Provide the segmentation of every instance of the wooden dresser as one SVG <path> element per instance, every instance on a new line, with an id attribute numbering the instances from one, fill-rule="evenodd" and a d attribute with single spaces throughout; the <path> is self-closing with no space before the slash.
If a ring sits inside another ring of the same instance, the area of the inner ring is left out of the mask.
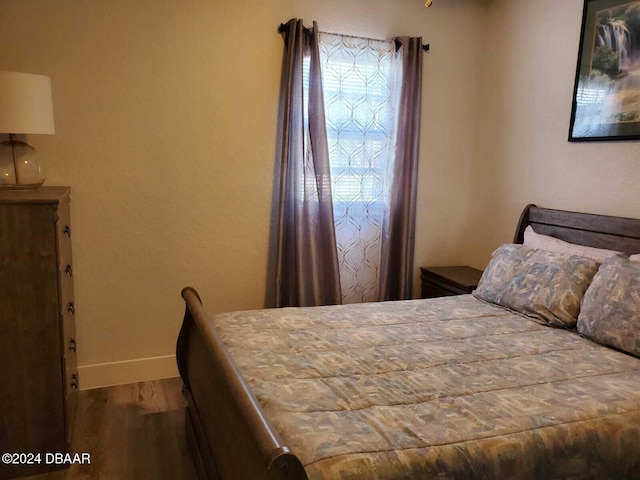
<path id="1" fill-rule="evenodd" d="M 45 452 L 68 452 L 78 386 L 75 332 L 75 310 L 73 294 L 73 271 L 71 254 L 70 191 L 69 187 L 43 187 L 30 191 L 0 191 L 0 453 L 42 453 L 41 462 L 28 465 L 0 465 L 0 478 L 21 476 L 61 467 L 45 464 Z"/>

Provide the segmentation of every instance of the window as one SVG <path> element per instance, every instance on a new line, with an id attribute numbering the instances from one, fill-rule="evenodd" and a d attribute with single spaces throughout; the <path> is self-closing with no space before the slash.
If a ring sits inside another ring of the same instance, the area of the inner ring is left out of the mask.
<path id="1" fill-rule="evenodd" d="M 319 32 L 315 21 L 313 28 L 305 28 L 301 19 L 292 19 L 281 28 L 285 41 L 278 138 L 277 202 L 276 209 L 278 227 L 275 248 L 275 273 L 276 305 L 316 305 L 411 298 L 414 242 L 422 79 L 422 39 L 418 37 L 397 37 L 388 42 Z M 309 60 L 305 75 L 305 56 Z"/>
<path id="2" fill-rule="evenodd" d="M 320 33 L 320 48 L 323 89 L 333 197 L 334 213 L 343 303 L 374 301 L 378 299 L 378 279 L 383 218 L 388 207 L 388 190 L 390 179 L 391 146 L 393 138 L 394 106 L 392 91 L 395 45 L 391 42 Z"/>

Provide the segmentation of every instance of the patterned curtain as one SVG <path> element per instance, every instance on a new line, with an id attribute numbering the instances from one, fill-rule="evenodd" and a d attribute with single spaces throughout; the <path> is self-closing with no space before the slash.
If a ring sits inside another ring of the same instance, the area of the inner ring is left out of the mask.
<path id="1" fill-rule="evenodd" d="M 331 175 L 335 228 L 343 303 L 378 301 L 378 282 L 380 270 L 382 227 L 389 201 L 392 166 L 393 126 L 395 122 L 393 88 L 395 44 L 391 42 L 323 33 L 320 36 L 320 53 Z"/>

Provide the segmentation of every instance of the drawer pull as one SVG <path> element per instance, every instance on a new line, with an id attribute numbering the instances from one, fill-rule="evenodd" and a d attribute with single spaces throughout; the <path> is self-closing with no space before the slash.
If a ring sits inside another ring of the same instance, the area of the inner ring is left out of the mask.
<path id="1" fill-rule="evenodd" d="M 69 263 L 69 265 L 67 265 L 65 269 L 65 273 L 70 277 L 72 277 L 73 274 L 72 267 Z"/>
<path id="2" fill-rule="evenodd" d="M 71 236 L 71 230 L 69 226 L 68 225 L 64 227 L 63 232 L 66 236 L 70 238 Z"/>
<path id="3" fill-rule="evenodd" d="M 75 339 L 71 339 L 69 343 L 69 350 L 73 352 L 76 352 L 77 348 Z"/>
<path id="4" fill-rule="evenodd" d="M 71 387 L 75 389 L 78 389 L 78 375 L 75 373 L 74 373 L 71 378 Z"/>
<path id="5" fill-rule="evenodd" d="M 75 308 L 73 303 L 71 302 L 68 304 L 67 311 L 73 315 L 75 312 Z"/>

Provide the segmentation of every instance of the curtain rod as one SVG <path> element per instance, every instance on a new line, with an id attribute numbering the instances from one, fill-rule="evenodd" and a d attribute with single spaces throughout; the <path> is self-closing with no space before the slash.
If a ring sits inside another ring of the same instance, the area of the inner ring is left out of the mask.
<path id="1" fill-rule="evenodd" d="M 380 39 L 372 39 L 372 38 L 356 36 L 352 35 L 321 31 L 321 33 L 325 33 L 334 35 L 338 35 L 352 38 L 376 40 Z M 281 23 L 278 28 L 278 33 L 282 34 L 288 30 L 288 24 Z M 422 47 L 423 51 L 427 52 L 430 51 L 430 44 L 423 44 Z M 310 32 L 311 30 L 310 28 L 304 27 L 304 31 Z M 396 40 L 396 51 L 399 47 L 398 43 Z"/>

